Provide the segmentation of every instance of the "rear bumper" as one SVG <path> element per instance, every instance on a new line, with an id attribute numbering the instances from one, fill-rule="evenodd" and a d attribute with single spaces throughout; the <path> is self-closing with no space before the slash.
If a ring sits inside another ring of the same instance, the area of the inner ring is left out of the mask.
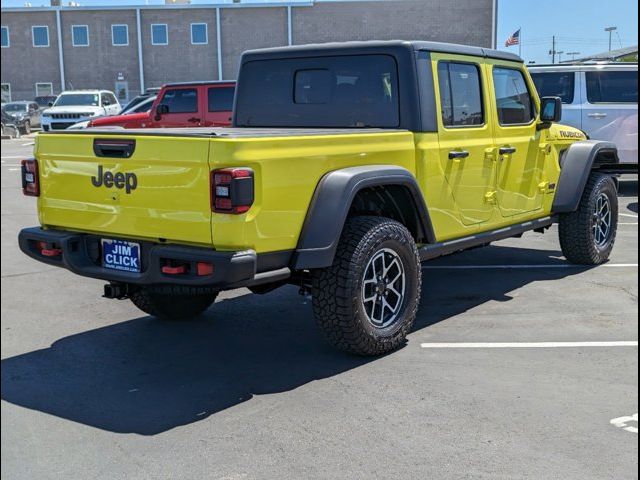
<path id="1" fill-rule="evenodd" d="M 102 237 L 96 235 L 75 233 L 58 230 L 44 230 L 39 227 L 22 229 L 19 235 L 19 247 L 27 255 L 41 262 L 61 267 L 79 275 L 114 282 L 119 282 L 140 285 L 163 285 L 163 284 L 212 287 L 223 289 L 252 283 L 256 277 L 257 265 L 256 251 L 250 250 L 231 252 L 220 252 L 205 248 L 184 246 L 165 245 L 140 241 L 141 257 L 141 272 L 128 272 L 101 267 L 100 241 Z M 170 260 L 185 262 L 191 265 L 188 272 L 176 275 L 163 273 L 161 269 Z M 44 256 L 38 247 L 38 242 L 45 242 L 55 246 L 56 251 L 61 251 L 57 256 Z M 197 275 L 196 262 L 206 262 L 213 265 L 213 273 L 206 275 Z"/>

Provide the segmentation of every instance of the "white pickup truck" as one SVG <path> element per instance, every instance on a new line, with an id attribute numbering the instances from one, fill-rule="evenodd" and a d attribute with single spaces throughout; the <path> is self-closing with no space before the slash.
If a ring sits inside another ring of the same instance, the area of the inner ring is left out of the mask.
<path id="1" fill-rule="evenodd" d="M 612 63 L 574 64 L 566 64 L 528 67 L 540 96 L 558 96 L 562 99 L 563 107 L 562 123 L 581 129 L 592 139 L 610 141 L 617 145 L 621 171 L 638 171 L 638 63 Z"/>

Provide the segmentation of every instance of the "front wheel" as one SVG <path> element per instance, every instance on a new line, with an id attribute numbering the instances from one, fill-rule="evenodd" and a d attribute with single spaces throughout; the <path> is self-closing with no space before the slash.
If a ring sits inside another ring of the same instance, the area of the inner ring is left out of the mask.
<path id="1" fill-rule="evenodd" d="M 332 266 L 314 271 L 312 285 L 313 307 L 317 323 L 328 341 L 338 349 L 354 354 L 371 356 L 383 354 L 396 349 L 404 343 L 415 319 L 419 302 L 421 285 L 421 270 L 417 248 L 409 231 L 401 224 L 388 218 L 365 216 L 349 218 L 344 228 Z"/>
<path id="2" fill-rule="evenodd" d="M 27 135 L 31 133 L 31 125 L 29 121 L 26 121 L 22 129 L 24 134 Z"/>
<path id="3" fill-rule="evenodd" d="M 142 288 L 131 293 L 129 297 L 134 305 L 147 314 L 166 320 L 182 320 L 192 318 L 197 316 L 204 312 L 215 300 L 217 293 L 198 293 L 194 294 L 184 293 L 165 293 L 161 291 L 154 291 L 146 288 Z"/>
<path id="4" fill-rule="evenodd" d="M 588 265 L 597 265 L 607 261 L 614 246 L 617 231 L 618 215 L 618 202 L 616 186 L 613 180 L 610 176 L 594 173 L 590 177 L 584 191 L 577 211 L 561 215 L 559 225 L 559 234 L 562 251 L 566 258 L 572 263 Z"/>

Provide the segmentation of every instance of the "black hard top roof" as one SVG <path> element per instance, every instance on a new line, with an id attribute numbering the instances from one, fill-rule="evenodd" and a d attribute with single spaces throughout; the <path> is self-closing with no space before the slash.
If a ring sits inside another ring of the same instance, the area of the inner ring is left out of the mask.
<path id="1" fill-rule="evenodd" d="M 387 51 L 397 49 L 455 54 L 466 55 L 512 61 L 521 63 L 524 61 L 518 56 L 508 52 L 479 47 L 440 42 L 391 40 L 392 41 L 356 41 L 314 44 L 300 45 L 250 50 L 243 53 L 243 60 L 248 60 L 255 56 L 266 57 L 293 57 L 301 55 L 307 56 L 320 55 L 332 55 L 366 53 L 371 53 L 382 50 Z"/>

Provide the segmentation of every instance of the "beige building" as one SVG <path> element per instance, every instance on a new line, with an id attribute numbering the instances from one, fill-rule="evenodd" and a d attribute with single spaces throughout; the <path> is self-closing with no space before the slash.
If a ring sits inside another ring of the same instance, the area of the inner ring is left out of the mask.
<path id="1" fill-rule="evenodd" d="M 235 79 L 241 53 L 248 49 L 283 45 L 355 40 L 390 39 L 430 40 L 495 47 L 496 0 L 308 0 L 275 1 L 268 3 L 231 2 L 200 4 L 179 3 L 161 6 L 56 7 L 2 8 L 1 80 L 3 100 L 33 99 L 37 95 L 56 94 L 65 89 L 96 88 L 114 90 L 123 101 L 150 87 L 156 87 L 168 82 L 204 80 Z"/>

